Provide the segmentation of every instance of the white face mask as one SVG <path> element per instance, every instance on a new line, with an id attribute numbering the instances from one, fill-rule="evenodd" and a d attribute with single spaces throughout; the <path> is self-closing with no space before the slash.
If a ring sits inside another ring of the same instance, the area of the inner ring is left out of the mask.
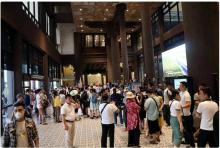
<path id="1" fill-rule="evenodd" d="M 15 115 L 16 120 L 19 120 L 23 118 L 24 117 L 24 113 L 20 112 L 16 112 Z"/>

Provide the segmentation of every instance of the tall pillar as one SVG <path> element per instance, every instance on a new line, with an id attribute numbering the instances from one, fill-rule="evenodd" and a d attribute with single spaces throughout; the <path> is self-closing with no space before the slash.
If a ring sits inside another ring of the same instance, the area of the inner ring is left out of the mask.
<path id="1" fill-rule="evenodd" d="M 116 33 L 115 35 L 112 31 L 111 38 L 111 52 L 112 68 L 112 81 L 114 82 L 118 82 L 120 79 L 120 55 L 119 48 L 119 44 L 117 40 Z"/>
<path id="2" fill-rule="evenodd" d="M 120 30 L 121 44 L 121 52 L 123 67 L 124 83 L 130 82 L 129 81 L 129 72 L 128 59 L 127 44 L 126 33 L 125 16 L 126 4 L 122 3 L 116 6 L 120 11 L 120 13 L 118 17 L 119 17 L 119 26 Z"/>
<path id="3" fill-rule="evenodd" d="M 26 54 L 27 53 L 23 53 L 22 50 L 23 46 L 22 48 L 22 39 L 20 34 L 16 34 L 15 36 L 14 49 L 15 56 L 14 57 L 14 70 L 15 76 L 14 78 L 15 82 L 14 80 L 15 90 L 15 94 L 22 93 L 22 84 L 23 80 L 22 75 L 22 54 Z"/>
<path id="4" fill-rule="evenodd" d="M 107 31 L 106 38 L 106 44 L 107 58 L 107 68 L 106 72 L 107 76 L 107 81 L 110 82 L 112 81 L 112 62 L 111 47 L 111 30 L 109 26 L 107 27 L 106 28 L 106 33 Z"/>
<path id="5" fill-rule="evenodd" d="M 43 58 L 43 68 L 44 82 L 44 89 L 48 96 L 49 94 L 49 84 L 48 69 L 48 55 L 44 55 Z"/>
<path id="6" fill-rule="evenodd" d="M 213 77 L 215 73 L 219 74 L 219 7 L 217 2 L 212 2 L 194 3 L 182 2 L 183 19 L 183 23 L 185 39 L 186 47 L 186 53 L 188 69 L 188 75 L 192 77 L 194 85 L 194 90 L 200 83 L 205 83 L 210 86 L 217 90 L 213 84 L 215 84 Z"/>
<path id="7" fill-rule="evenodd" d="M 151 80 L 153 79 L 155 75 L 154 68 L 154 59 L 153 42 L 152 38 L 151 21 L 151 16 L 149 3 L 143 3 L 141 10 L 142 26 L 142 31 L 144 55 L 144 70 L 147 78 Z"/>

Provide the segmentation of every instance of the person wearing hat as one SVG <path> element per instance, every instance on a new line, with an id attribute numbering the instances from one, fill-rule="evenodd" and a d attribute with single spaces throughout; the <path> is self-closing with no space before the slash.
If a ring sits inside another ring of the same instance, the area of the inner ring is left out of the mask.
<path id="1" fill-rule="evenodd" d="M 127 92 L 126 96 L 127 100 L 126 104 L 127 112 L 127 122 L 128 138 L 128 147 L 139 146 L 140 138 L 140 130 L 139 126 L 140 122 L 139 112 L 140 110 L 140 106 L 137 104 L 135 98 L 137 97 L 131 92 Z"/>
<path id="2" fill-rule="evenodd" d="M 24 102 L 20 101 L 17 101 L 14 105 L 13 116 L 11 120 L 11 122 L 7 123 L 4 130 L 3 139 L 3 147 L 39 147 L 39 138 L 37 129 L 35 123 L 32 119 L 28 118 L 25 117 L 25 106 Z"/>

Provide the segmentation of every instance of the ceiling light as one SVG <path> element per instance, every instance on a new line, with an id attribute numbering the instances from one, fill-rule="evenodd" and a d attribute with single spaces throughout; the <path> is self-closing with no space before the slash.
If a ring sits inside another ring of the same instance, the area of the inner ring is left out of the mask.
<path id="1" fill-rule="evenodd" d="M 104 30 L 100 29 L 101 32 Z"/>
<path id="2" fill-rule="evenodd" d="M 83 26 L 84 25 L 80 25 L 81 29 Z"/>
<path id="3" fill-rule="evenodd" d="M 137 19 L 140 21 L 141 21 L 141 18 Z"/>
<path id="4" fill-rule="evenodd" d="M 135 30 L 132 29 L 131 31 L 133 32 Z"/>
<path id="5" fill-rule="evenodd" d="M 82 8 L 78 9 L 81 11 L 82 11 Z"/>
<path id="6" fill-rule="evenodd" d="M 126 9 L 127 12 L 130 10 Z"/>
<path id="7" fill-rule="evenodd" d="M 81 30 L 81 32 L 84 32 L 84 30 Z"/>
<path id="8" fill-rule="evenodd" d="M 104 9 L 107 11 L 109 11 L 109 9 Z"/>
<path id="9" fill-rule="evenodd" d="M 83 18 L 80 18 L 80 20 L 83 20 Z"/>
<path id="10" fill-rule="evenodd" d="M 107 19 L 108 18 L 104 18 L 105 22 Z"/>

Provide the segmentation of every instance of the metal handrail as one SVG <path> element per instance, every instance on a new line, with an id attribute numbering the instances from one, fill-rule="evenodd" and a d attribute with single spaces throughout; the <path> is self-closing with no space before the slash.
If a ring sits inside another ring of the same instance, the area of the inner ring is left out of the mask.
<path id="1" fill-rule="evenodd" d="M 25 13 L 27 13 L 27 14 L 30 18 L 37 26 L 37 27 L 41 27 L 39 25 L 39 23 L 34 16 L 24 4 L 22 2 L 22 10 L 24 8 Z"/>

